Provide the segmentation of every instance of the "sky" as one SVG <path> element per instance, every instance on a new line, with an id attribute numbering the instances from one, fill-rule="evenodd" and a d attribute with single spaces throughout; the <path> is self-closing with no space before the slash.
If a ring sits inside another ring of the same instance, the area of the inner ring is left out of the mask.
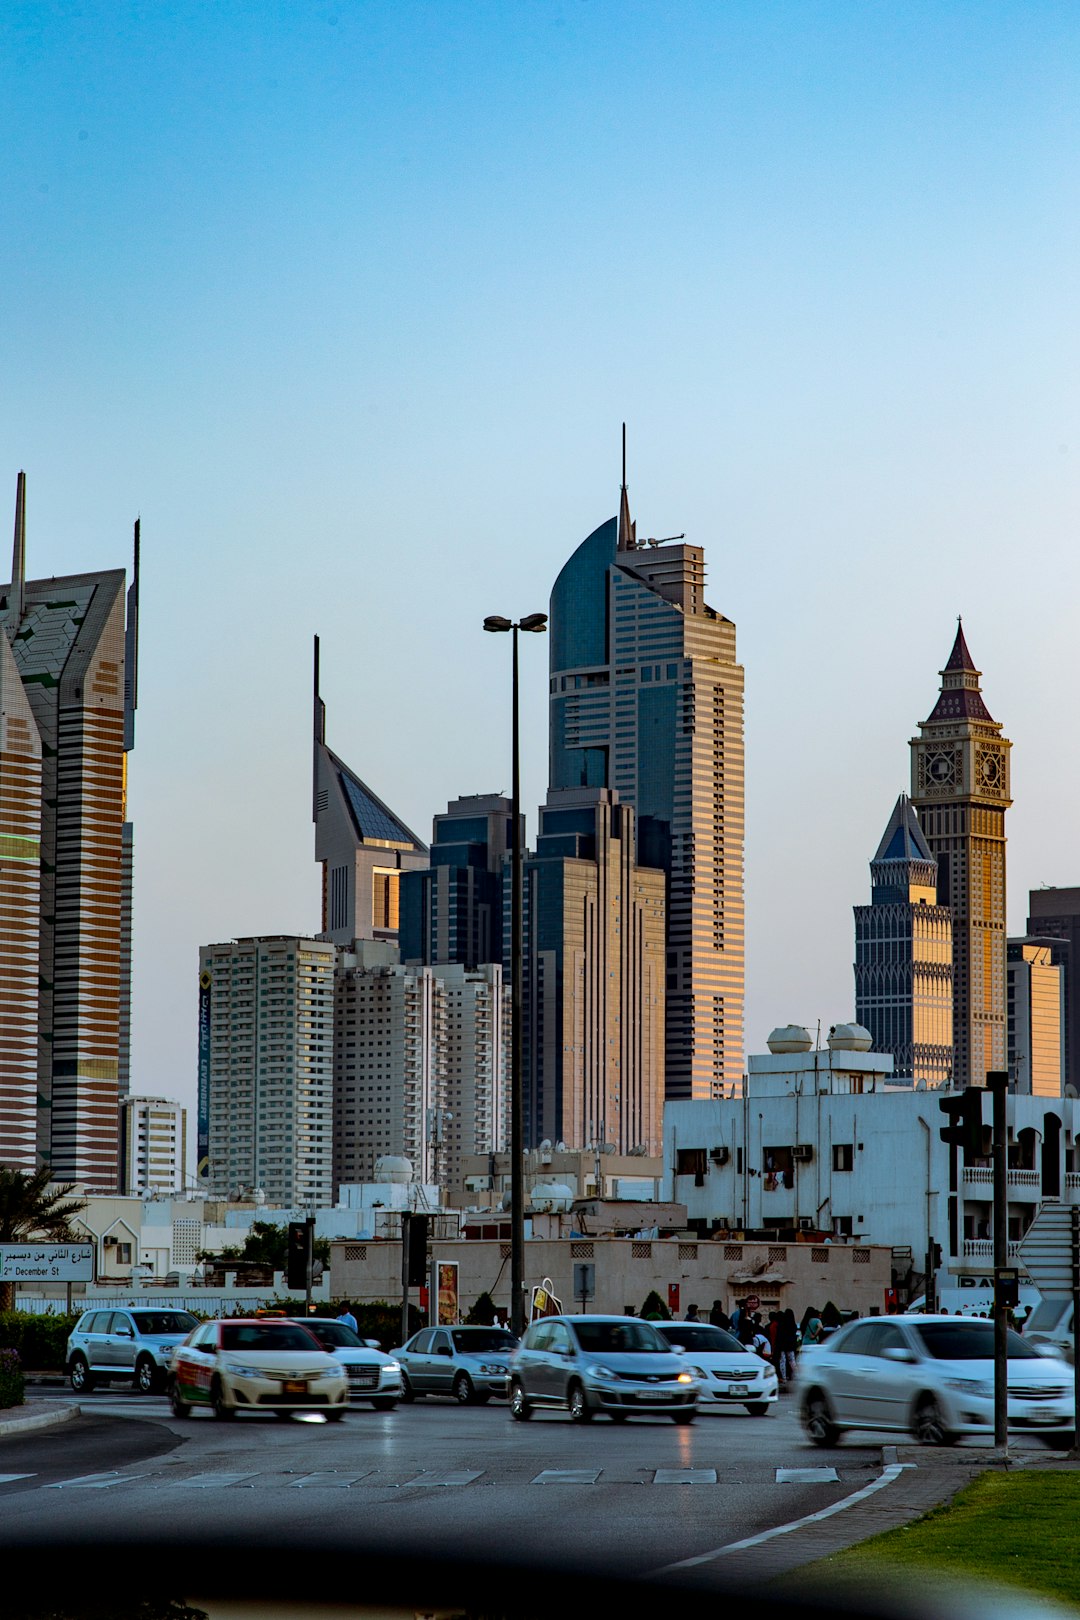
<path id="1" fill-rule="evenodd" d="M 28 473 L 28 573 L 33 577 L 129 564 L 134 517 L 142 531 L 140 707 L 129 789 L 136 844 L 133 1090 L 194 1101 L 197 946 L 245 934 L 318 931 L 320 894 L 310 818 L 311 636 L 320 634 L 329 743 L 422 838 L 453 796 L 509 789 L 509 641 L 481 633 L 483 616 L 544 611 L 555 576 L 577 543 L 617 509 L 621 422 L 627 421 L 630 501 L 642 535 L 683 533 L 706 550 L 709 603 L 735 621 L 746 678 L 747 1050 L 760 1051 L 773 1025 L 852 1017 L 853 905 L 869 899 L 868 863 L 909 772 L 908 740 L 930 712 L 960 612 L 990 710 L 1013 742 L 1008 861 L 1010 931 L 1023 932 L 1029 887 L 1080 883 L 1076 730 L 1080 309 L 1080 13 L 1071 0 L 640 2 L 636 0 L 204 0 L 8 0 L 0 13 L 3 254 L 0 264 L 0 495 Z M 523 797 L 532 826 L 546 787 L 547 646 L 522 641 Z"/>

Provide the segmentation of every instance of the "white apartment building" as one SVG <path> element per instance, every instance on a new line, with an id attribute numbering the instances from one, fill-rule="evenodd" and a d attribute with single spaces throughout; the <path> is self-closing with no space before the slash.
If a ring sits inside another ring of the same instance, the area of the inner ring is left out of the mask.
<path id="1" fill-rule="evenodd" d="M 463 1163 L 466 1155 L 499 1153 L 508 1147 L 510 1132 L 511 996 L 509 985 L 504 983 L 501 964 L 484 964 L 473 971 L 457 965 L 435 965 L 431 970 L 439 981 L 444 1001 L 444 1056 L 442 1084 L 433 1131 L 436 1149 L 433 1178 L 453 1189 L 463 1188 Z"/>
<path id="2" fill-rule="evenodd" d="M 812 1051 L 809 1034 L 793 1027 L 773 1032 L 769 1053 L 750 1057 L 744 1097 L 665 1105 L 663 1198 L 687 1205 L 689 1227 L 703 1234 L 771 1233 L 776 1241 L 860 1241 L 908 1251 L 917 1272 L 931 1243 L 941 1244 L 945 1268 L 956 1275 L 984 1276 L 992 1266 L 991 1098 L 983 1094 L 984 1151 L 967 1162 L 941 1139 L 943 1091 L 891 1087 L 892 1057 L 864 1050 L 870 1038 L 856 1026 L 838 1026 L 826 1050 Z M 1080 1102 L 1011 1094 L 1007 1098 L 1008 1144 L 1008 1234 L 1011 1256 L 1044 1197 L 1080 1202 Z"/>
<path id="3" fill-rule="evenodd" d="M 332 1201 L 332 1149 L 335 946 L 330 942 L 295 936 L 267 936 L 205 946 L 200 951 L 199 1123 L 198 1178 L 211 1197 L 234 1199 L 260 1189 L 267 1203 L 308 1208 L 327 1207 Z"/>
<path id="4" fill-rule="evenodd" d="M 124 1194 L 137 1195 L 147 1192 L 164 1195 L 183 1189 L 186 1158 L 187 1112 L 178 1102 L 164 1098 L 130 1096 L 121 1102 L 121 1144 L 122 1190 Z"/>

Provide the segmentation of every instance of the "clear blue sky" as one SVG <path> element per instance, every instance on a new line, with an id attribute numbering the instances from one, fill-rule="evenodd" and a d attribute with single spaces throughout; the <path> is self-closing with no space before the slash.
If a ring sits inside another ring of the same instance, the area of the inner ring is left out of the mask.
<path id="1" fill-rule="evenodd" d="M 484 614 L 540 610 L 568 552 L 617 505 L 620 421 L 629 422 L 631 502 L 645 534 L 686 533 L 707 549 L 710 602 L 736 621 L 747 676 L 749 1050 L 779 1021 L 831 1022 L 852 1012 L 852 905 L 868 897 L 867 862 L 908 773 L 907 740 L 931 707 L 960 610 L 990 708 L 1014 741 L 1010 853 L 1010 927 L 1022 929 L 1029 885 L 1080 882 L 1077 591 L 1080 11 L 1071 3 L 610 3 L 606 0 L 423 4 L 10 0 L 0 14 L 4 245 L 0 279 L 0 492 L 26 467 L 32 574 L 124 564 L 137 512 L 144 536 L 141 702 L 130 789 L 137 842 L 135 1087 L 193 1098 L 196 946 L 240 933 L 317 929 L 319 888 L 309 820 L 310 636 L 321 633 L 330 743 L 422 835 L 450 796 L 508 787 L 508 647 L 479 631 Z M 546 650 L 523 645 L 527 805 L 542 798 L 546 773 Z"/>

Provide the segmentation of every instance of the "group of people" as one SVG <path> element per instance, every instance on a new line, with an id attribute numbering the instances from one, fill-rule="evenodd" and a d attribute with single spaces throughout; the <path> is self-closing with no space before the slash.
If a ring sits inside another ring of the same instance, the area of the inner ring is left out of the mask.
<path id="1" fill-rule="evenodd" d="M 767 1322 L 763 1319 L 758 1300 L 753 1296 L 736 1305 L 729 1317 L 719 1300 L 714 1300 L 708 1319 L 711 1324 L 731 1333 L 743 1345 L 775 1366 L 781 1385 L 790 1384 L 795 1378 L 797 1357 L 802 1346 L 820 1343 L 823 1333 L 823 1324 L 819 1317 L 810 1314 L 801 1328 L 791 1308 L 769 1311 Z M 690 1305 L 686 1315 L 686 1321 L 702 1321 L 697 1305 Z"/>

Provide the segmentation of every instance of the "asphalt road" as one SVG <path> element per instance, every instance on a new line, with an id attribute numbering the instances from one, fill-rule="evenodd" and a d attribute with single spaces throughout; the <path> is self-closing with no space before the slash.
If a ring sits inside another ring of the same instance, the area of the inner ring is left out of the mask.
<path id="1" fill-rule="evenodd" d="M 701 1414 L 693 1426 L 679 1427 L 661 1418 L 575 1426 L 560 1414 L 537 1414 L 530 1424 L 514 1424 L 502 1402 L 474 1409 L 429 1399 L 384 1415 L 359 1406 L 339 1425 L 245 1414 L 225 1425 L 202 1413 L 186 1421 L 173 1420 L 165 1402 L 116 1389 L 81 1398 L 85 1416 L 58 1428 L 0 1440 L 0 1513 L 6 1537 L 18 1538 L 20 1525 L 56 1535 L 137 1526 L 149 1536 L 182 1528 L 197 1542 L 200 1527 L 282 1546 L 315 1531 L 382 1548 L 483 1556 L 493 1549 L 541 1564 L 547 1557 L 643 1575 L 818 1510 L 864 1486 L 881 1472 L 880 1446 L 849 1443 L 831 1452 L 811 1448 L 798 1427 L 792 1403 L 784 1401 L 765 1419 L 730 1412 Z M 778 1469 L 820 1469 L 835 1476 L 790 1483 L 778 1479 Z M 71 1398 L 58 1391 L 50 1399 L 67 1405 Z"/>

